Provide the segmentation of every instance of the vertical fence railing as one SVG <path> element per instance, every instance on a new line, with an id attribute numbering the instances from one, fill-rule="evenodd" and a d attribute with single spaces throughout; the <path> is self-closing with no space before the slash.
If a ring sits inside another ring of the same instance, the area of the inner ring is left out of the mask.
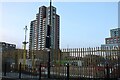
<path id="1" fill-rule="evenodd" d="M 41 64 L 40 62 L 39 71 L 39 80 L 41 80 Z"/>
<path id="2" fill-rule="evenodd" d="M 106 66 L 107 78 L 109 80 L 110 76 L 109 65 L 107 62 Z"/>
<path id="3" fill-rule="evenodd" d="M 116 73 L 118 73 L 118 76 L 120 78 L 120 47 L 116 49 L 118 49 L 118 51 L 117 51 L 115 57 L 118 58 L 118 62 L 117 63 L 118 64 L 118 67 L 117 68 L 119 72 L 116 71 Z M 118 55 L 116 56 L 116 55 Z M 117 56 L 118 56 L 118 57 Z"/>
<path id="4" fill-rule="evenodd" d="M 66 65 L 67 69 L 67 80 L 69 80 L 69 63 Z"/>
<path id="5" fill-rule="evenodd" d="M 21 79 L 21 62 L 19 65 L 19 79 Z"/>
<path id="6" fill-rule="evenodd" d="M 4 67 L 4 76 L 6 76 L 7 68 L 7 64 L 5 62 Z"/>
<path id="7" fill-rule="evenodd" d="M 50 61 L 51 63 L 50 56 L 50 50 L 48 53 L 48 78 L 50 78 L 50 70 L 51 66 Z"/>

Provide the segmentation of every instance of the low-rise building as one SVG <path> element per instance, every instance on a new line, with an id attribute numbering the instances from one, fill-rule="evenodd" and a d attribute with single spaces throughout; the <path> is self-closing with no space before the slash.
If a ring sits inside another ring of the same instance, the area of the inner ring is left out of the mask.
<path id="1" fill-rule="evenodd" d="M 105 38 L 105 44 L 101 45 L 101 47 L 110 47 L 111 48 L 116 47 L 120 47 L 120 28 L 115 28 L 117 29 L 111 29 L 110 32 L 110 37 L 109 38 Z"/>
<path id="2" fill-rule="evenodd" d="M 14 44 L 12 44 L 4 42 L 0 42 L 0 52 L 2 53 L 9 50 L 15 50 L 16 49 L 16 45 Z"/>
<path id="3" fill-rule="evenodd" d="M 15 44 L 6 43 L 6 42 L 0 42 L 0 54 L 1 56 L 0 57 L 1 60 L 0 60 L 1 62 L 0 63 L 2 64 L 2 68 L 4 68 L 5 64 L 7 64 L 7 67 L 10 67 L 10 64 L 14 61 L 12 58 L 10 58 L 12 56 L 7 54 L 9 54 L 12 52 L 16 49 L 16 45 Z M 8 55 L 8 56 L 7 56 Z"/>

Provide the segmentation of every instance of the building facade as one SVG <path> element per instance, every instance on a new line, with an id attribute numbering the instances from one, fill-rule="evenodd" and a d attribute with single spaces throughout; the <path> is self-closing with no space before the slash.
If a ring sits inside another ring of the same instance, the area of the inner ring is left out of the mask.
<path id="1" fill-rule="evenodd" d="M 56 12 L 56 8 L 52 6 L 51 7 L 51 17 L 50 14 L 50 7 L 42 6 L 39 8 L 39 13 L 36 14 L 36 19 L 32 21 L 31 20 L 30 27 L 30 31 L 29 46 L 29 51 L 36 50 L 42 50 L 46 49 L 46 42 L 47 30 L 47 26 L 50 25 L 50 16 L 51 18 L 51 22 L 50 37 L 50 46 L 51 44 L 50 48 L 55 50 L 58 49 L 59 49 L 59 31 L 60 33 L 59 29 L 60 31 L 59 27 L 60 23 L 60 18 L 58 14 Z"/>
<path id="2" fill-rule="evenodd" d="M 120 47 L 120 28 L 118 28 L 110 30 L 110 37 L 109 38 L 105 38 L 105 44 L 100 46 L 103 47 Z"/>
<path id="3" fill-rule="evenodd" d="M 13 62 L 13 59 L 10 58 L 9 57 L 12 57 L 11 55 L 7 55 L 7 54 L 12 53 L 12 55 L 14 55 L 12 52 L 14 52 L 15 49 L 16 49 L 16 45 L 15 44 L 6 43 L 6 42 L 0 42 L 0 62 L 2 66 L 0 66 L 3 71 L 4 63 L 7 63 L 8 65 L 10 65 L 11 62 Z M 10 66 L 7 66 L 7 67 L 10 67 Z M 7 55 L 7 56 L 6 56 Z"/>
<path id="4" fill-rule="evenodd" d="M 14 44 L 6 43 L 4 42 L 0 42 L 0 53 L 2 53 L 6 51 L 16 50 L 14 49 L 16 49 L 16 45 Z"/>

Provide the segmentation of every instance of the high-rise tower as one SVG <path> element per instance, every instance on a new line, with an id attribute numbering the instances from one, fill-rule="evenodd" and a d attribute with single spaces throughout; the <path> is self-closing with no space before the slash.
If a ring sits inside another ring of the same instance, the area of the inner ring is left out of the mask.
<path id="1" fill-rule="evenodd" d="M 41 6 L 39 9 L 39 13 L 36 14 L 36 19 L 32 21 L 31 22 L 30 27 L 30 31 L 29 46 L 29 51 L 36 50 L 44 50 L 46 48 L 45 43 L 46 43 L 47 29 L 47 25 L 50 25 L 50 14 L 51 16 L 51 27 L 50 31 L 51 29 L 50 34 L 50 46 L 51 44 L 50 48 L 54 50 L 59 49 L 59 31 L 60 33 L 59 28 L 60 22 L 60 18 L 58 14 L 56 14 L 56 8 L 52 6 L 51 7 L 51 15 L 50 12 L 50 7 Z"/>

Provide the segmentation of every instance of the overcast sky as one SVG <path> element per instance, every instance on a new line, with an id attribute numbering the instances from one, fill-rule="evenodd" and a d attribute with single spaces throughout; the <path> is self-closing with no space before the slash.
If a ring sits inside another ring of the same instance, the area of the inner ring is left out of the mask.
<path id="1" fill-rule="evenodd" d="M 110 29 L 113 29 L 118 27 L 118 3 L 116 2 L 54 2 L 53 5 L 54 6 L 57 8 L 57 14 L 61 15 L 60 16 L 60 48 L 64 48 L 68 47 L 72 48 L 91 47 L 97 47 L 104 43 L 106 37 L 111 37 L 109 36 L 110 32 Z M 28 25 L 27 41 L 29 41 L 29 37 L 30 21 L 35 19 L 38 12 L 39 7 L 45 5 L 45 6 L 49 6 L 49 3 L 47 2 L 2 2 L 0 5 L 1 10 L 0 17 L 3 17 L 0 19 L 0 21 L 2 25 L 0 27 L 0 41 L 5 42 L 12 43 L 17 45 L 17 48 L 24 48 L 22 47 L 22 43 L 24 40 L 24 26 Z"/>

